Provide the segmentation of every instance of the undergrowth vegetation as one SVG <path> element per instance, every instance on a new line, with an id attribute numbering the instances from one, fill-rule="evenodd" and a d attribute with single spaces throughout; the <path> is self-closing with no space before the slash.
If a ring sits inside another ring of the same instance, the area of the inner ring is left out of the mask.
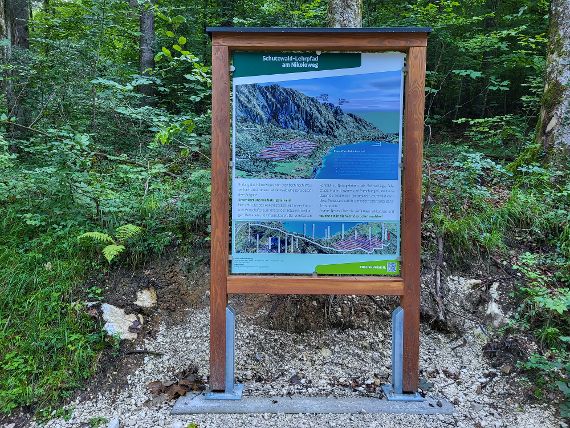
<path id="1" fill-rule="evenodd" d="M 13 52 L 12 64 L 4 67 L 3 72 L 18 70 L 11 81 L 23 95 L 33 120 L 24 128 L 16 126 L 6 110 L 0 119 L 0 295 L 0 412 L 9 412 L 19 406 L 46 409 L 69 395 L 96 370 L 99 352 L 113 341 L 105 338 L 100 323 L 87 315 L 86 305 L 90 292 L 79 287 L 91 271 L 109 269 L 107 261 L 134 266 L 181 243 L 207 240 L 209 189 L 209 69 L 189 52 L 177 52 L 161 60 L 152 77 L 142 77 L 129 59 L 137 57 L 130 34 L 135 34 L 138 24 L 123 13 L 129 5 L 125 2 L 77 4 L 55 2 L 49 10 L 37 10 L 31 28 L 32 50 Z M 145 105 L 137 88 L 151 79 L 163 95 L 161 102 Z M 99 247 L 88 240 L 101 237 L 108 245 Z M 126 35 L 110 34 L 117 28 L 126 29 Z M 163 44 L 171 47 L 172 39 L 164 34 Z M 177 24 L 165 23 L 169 30 L 176 30 Z"/>
<path id="2" fill-rule="evenodd" d="M 495 264 L 512 272 L 516 283 L 514 298 L 518 305 L 507 325 L 498 334 L 505 336 L 520 333 L 531 336 L 538 347 L 526 360 L 518 361 L 518 365 L 532 381 L 532 391 L 538 399 L 553 389 L 558 390 L 565 398 L 561 406 L 561 414 L 570 416 L 570 281 L 570 182 L 568 171 L 555 171 L 534 163 L 517 166 L 518 162 L 499 164 L 478 152 L 466 151 L 468 147 L 462 147 L 452 163 L 436 156 L 429 163 L 430 174 L 425 178 L 426 188 L 435 202 L 423 230 L 429 238 L 424 241 L 424 245 L 434 245 L 429 236 L 442 238 L 445 243 L 445 253 L 452 270 L 472 269 Z"/>

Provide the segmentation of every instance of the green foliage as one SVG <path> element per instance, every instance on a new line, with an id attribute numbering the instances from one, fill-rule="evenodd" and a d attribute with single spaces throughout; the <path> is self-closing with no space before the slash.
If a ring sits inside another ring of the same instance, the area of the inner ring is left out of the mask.
<path id="1" fill-rule="evenodd" d="M 123 244 L 141 234 L 142 228 L 138 226 L 130 224 L 126 224 L 118 227 L 115 232 L 115 239 L 106 233 L 98 232 L 87 232 L 80 235 L 78 239 L 90 239 L 100 243 L 108 244 L 102 248 L 102 253 L 107 261 L 110 263 L 120 254 L 127 248 Z"/>
<path id="2" fill-rule="evenodd" d="M 557 171 L 534 162 L 531 158 L 521 157 L 506 168 L 480 153 L 455 148 L 447 150 L 444 156 L 433 156 L 430 165 L 431 173 L 425 181 L 436 202 L 424 227 L 427 236 L 442 236 L 444 241 L 448 260 L 455 268 L 484 264 L 489 256 L 512 260 L 512 254 L 520 254 L 510 268 L 518 273 L 519 280 L 515 295 L 518 305 L 504 334 L 516 333 L 534 336 L 539 350 L 526 361 L 522 361 L 520 367 L 527 372 L 534 386 L 534 393 L 538 398 L 545 397 L 545 391 L 554 387 L 565 397 L 560 411 L 567 414 L 570 404 L 568 390 L 570 359 L 570 257 L 568 240 L 570 220 L 570 184 L 564 171 Z"/>
<path id="3" fill-rule="evenodd" d="M 436 2 L 422 0 L 389 1 L 364 1 L 365 26 L 420 25 L 434 28 L 428 42 L 426 105 L 426 121 L 431 135 L 440 142 L 452 140 L 499 160 L 513 160 L 533 137 L 531 133 L 536 129 L 538 111 L 543 95 L 543 80 L 547 39 L 549 1 L 526 0 L 517 2 L 494 2 L 445 0 Z M 555 99 L 546 94 L 547 99 Z"/>
<path id="4" fill-rule="evenodd" d="M 10 69 L 9 80 L 20 94 L 29 127 L 25 132 L 13 132 L 11 124 L 16 119 L 0 105 L 0 249 L 0 412 L 9 412 L 20 406 L 29 406 L 48 417 L 54 404 L 67 397 L 95 371 L 98 353 L 115 342 L 104 337 L 99 324 L 89 317 L 82 301 L 102 298 L 101 288 L 81 289 L 85 277 L 100 268 L 99 259 L 82 241 L 91 241 L 104 248 L 102 253 L 107 260 L 137 262 L 187 241 L 206 242 L 209 219 L 209 111 L 210 75 L 204 58 L 191 52 L 194 47 L 202 54 L 208 47 L 190 43 L 186 18 L 170 14 L 171 5 L 163 4 L 158 8 L 167 19 L 158 18 L 157 31 L 161 44 L 166 27 L 178 36 L 169 46 L 172 58 L 161 59 L 156 69 L 143 77 L 138 70 L 138 18 L 127 2 L 115 0 L 102 2 L 54 0 L 45 7 L 34 7 L 30 51 L 13 53 L 11 64 L 0 64 L 2 73 Z M 154 101 L 145 106 L 139 87 L 153 84 L 158 95 Z M 181 47 L 180 52 L 171 47 L 175 44 Z"/>
<path id="5" fill-rule="evenodd" d="M 79 236 L 79 238 L 88 238 L 92 239 L 101 243 L 112 243 L 114 242 L 113 238 L 109 235 L 105 233 L 99 232 L 87 232 Z"/>
<path id="6" fill-rule="evenodd" d="M 564 171 L 556 171 L 534 162 L 531 158 L 521 157 L 506 168 L 480 153 L 455 149 L 447 149 L 445 156 L 433 156 L 430 164 L 431 174 L 425 181 L 435 202 L 428 221 L 424 226 L 425 235 L 443 237 L 448 260 L 453 267 L 468 267 L 484 264 L 489 256 L 509 259 L 523 248 L 530 249 L 521 253 L 510 267 L 519 277 L 515 295 L 518 305 L 504 334 L 516 333 L 534 336 L 538 349 L 528 360 L 520 362 L 520 368 L 529 375 L 535 397 L 543 398 L 548 390 L 558 391 L 562 395 L 561 414 L 568 416 L 570 408 L 569 382 L 570 354 L 570 255 L 569 249 L 570 203 L 570 184 Z"/>
<path id="7" fill-rule="evenodd" d="M 562 417 L 570 417 L 570 351 L 569 347 L 570 339 L 570 287 L 558 287 L 553 277 L 545 274 L 545 269 L 549 267 L 547 258 L 536 254 L 524 253 L 513 268 L 521 273 L 524 280 L 524 285 L 520 287 L 519 291 L 522 301 L 512 323 L 512 328 L 534 331 L 542 352 L 533 354 L 527 361 L 521 363 L 521 367 L 529 373 L 536 385 L 535 394 L 541 396 L 543 390 L 555 388 L 565 397 L 560 407 Z M 565 285 L 570 285 L 570 276 L 565 276 Z"/>
<path id="8" fill-rule="evenodd" d="M 94 417 L 89 419 L 88 423 L 90 428 L 98 428 L 108 423 L 108 419 L 104 417 L 100 416 L 96 417 Z"/>
<path id="9" fill-rule="evenodd" d="M 473 119 L 462 118 L 455 121 L 456 123 L 468 125 L 464 135 L 469 139 L 471 148 L 482 150 L 485 154 L 507 159 L 515 157 L 523 146 L 526 138 L 526 121 L 524 117 L 516 115 L 509 114 Z"/>
<path id="10" fill-rule="evenodd" d="M 48 408 L 56 399 L 69 396 L 76 387 L 94 371 L 94 359 L 104 344 L 104 338 L 97 325 L 87 316 L 82 303 L 77 301 L 73 291 L 74 287 L 86 272 L 90 264 L 77 257 L 78 249 L 72 237 L 76 232 L 74 224 L 47 225 L 39 226 L 22 222 L 17 209 L 4 210 L 0 226 L 3 231 L 0 241 L 0 347 L 0 411 L 8 412 L 20 405 L 35 405 Z"/>

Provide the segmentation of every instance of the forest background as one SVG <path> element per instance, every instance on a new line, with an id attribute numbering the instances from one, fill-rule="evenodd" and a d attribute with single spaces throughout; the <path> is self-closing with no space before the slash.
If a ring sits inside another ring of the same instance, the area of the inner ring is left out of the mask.
<path id="1" fill-rule="evenodd" d="M 327 0 L 198 0 L 173 1 L 101 0 L 0 0 L 1 99 L 0 104 L 0 412 L 8 413 L 21 406 L 47 413 L 95 372 L 98 354 L 117 342 L 103 334 L 100 322 L 89 316 L 85 302 L 101 300 L 104 290 L 85 278 L 96 278 L 119 266 L 130 270 L 159 256 L 174 252 L 188 254 L 196 265 L 207 264 L 209 232 L 210 46 L 205 26 L 327 26 Z M 569 121 L 568 116 L 553 122 L 553 112 L 570 97 L 564 82 L 545 83 L 549 58 L 560 54 L 569 41 L 562 38 L 556 6 L 545 0 L 405 0 L 363 1 L 363 26 L 433 26 L 428 48 L 423 228 L 424 266 L 450 273 L 473 271 L 479 275 L 498 267 L 516 280 L 510 321 L 493 332 L 499 338 L 526 336 L 534 345 L 532 352 L 521 356 L 517 369 L 537 400 L 552 392 L 569 397 L 570 291 L 570 188 L 567 150 L 548 136 Z M 570 410 L 567 400 L 560 410 L 567 415 Z"/>

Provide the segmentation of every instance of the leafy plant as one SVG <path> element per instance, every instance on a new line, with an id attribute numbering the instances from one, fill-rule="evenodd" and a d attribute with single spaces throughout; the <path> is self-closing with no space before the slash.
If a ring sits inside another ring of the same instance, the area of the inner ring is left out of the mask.
<path id="1" fill-rule="evenodd" d="M 93 417 L 88 420 L 89 427 L 92 428 L 98 428 L 102 426 L 107 423 L 108 423 L 108 419 L 104 417 L 100 416 L 96 416 L 98 417 Z"/>
<path id="2" fill-rule="evenodd" d="M 120 254 L 125 250 L 125 243 L 130 239 L 137 237 L 142 231 L 141 227 L 131 224 L 127 224 L 118 227 L 115 232 L 115 238 L 106 233 L 94 231 L 95 232 L 87 232 L 80 235 L 78 239 L 88 239 L 101 244 L 106 244 L 102 249 L 102 253 L 107 261 L 110 263 Z"/>
<path id="3" fill-rule="evenodd" d="M 528 361 L 522 363 L 521 367 L 530 372 L 537 379 L 541 379 L 538 383 L 537 394 L 542 390 L 556 386 L 565 398 L 561 406 L 562 417 L 568 417 L 570 408 L 570 391 L 568 387 L 570 380 L 570 354 L 568 347 L 570 340 L 570 288 L 562 287 L 556 287 L 551 278 L 545 275 L 539 268 L 544 264 L 544 258 L 531 253 L 524 253 L 520 258 L 519 263 L 512 267 L 522 273 L 526 284 L 519 289 L 523 299 L 513 323 L 514 328 L 534 329 L 539 343 L 542 348 L 542 353 L 536 353 L 531 356 Z"/>

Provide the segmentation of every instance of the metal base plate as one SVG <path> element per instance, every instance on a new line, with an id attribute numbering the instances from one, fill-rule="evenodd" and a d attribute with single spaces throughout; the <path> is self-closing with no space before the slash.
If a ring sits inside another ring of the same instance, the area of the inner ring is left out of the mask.
<path id="1" fill-rule="evenodd" d="M 382 386 L 382 389 L 385 394 L 388 401 L 404 401 L 421 402 L 425 399 L 418 393 L 407 393 L 399 394 L 395 393 L 392 384 L 387 384 Z"/>
<path id="2" fill-rule="evenodd" d="M 190 414 L 252 414 L 260 413 L 313 414 L 400 414 L 453 414 L 454 406 L 446 400 L 440 399 L 427 398 L 420 402 L 388 401 L 384 399 L 369 397 L 347 397 L 343 398 L 325 397 L 305 397 L 301 396 L 281 397 L 259 397 L 245 396 L 240 400 L 225 401 L 221 400 L 206 399 L 204 394 L 189 393 L 188 395 L 179 398 L 172 409 L 171 413 L 179 415 Z"/>
<path id="3" fill-rule="evenodd" d="M 204 400 L 240 400 L 243 394 L 244 386 L 243 384 L 235 384 L 233 391 L 227 392 L 229 391 L 223 391 L 219 392 L 215 391 L 209 391 L 204 394 Z"/>

